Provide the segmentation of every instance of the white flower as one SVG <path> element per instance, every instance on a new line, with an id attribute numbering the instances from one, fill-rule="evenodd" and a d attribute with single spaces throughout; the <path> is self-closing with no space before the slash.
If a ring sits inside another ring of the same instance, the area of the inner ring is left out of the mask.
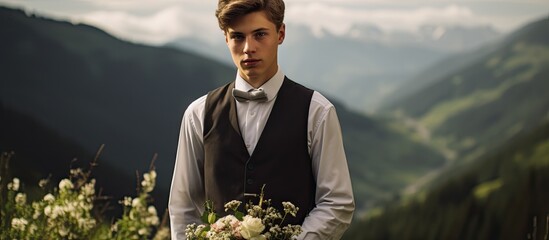
<path id="1" fill-rule="evenodd" d="M 48 179 L 41 179 L 38 184 L 40 186 L 38 187 L 45 188 L 49 181 Z"/>
<path id="2" fill-rule="evenodd" d="M 11 226 L 16 230 L 20 231 L 24 231 L 28 222 L 26 219 L 22 218 L 13 218 L 11 222 Z"/>
<path id="3" fill-rule="evenodd" d="M 44 214 L 49 217 L 51 217 L 52 211 L 52 210 L 51 206 L 46 206 L 44 209 Z"/>
<path id="4" fill-rule="evenodd" d="M 76 176 L 84 174 L 83 173 L 81 168 L 77 168 L 75 169 L 70 169 L 70 173 L 71 175 L 76 177 Z"/>
<path id="5" fill-rule="evenodd" d="M 295 205 L 290 202 L 282 202 L 284 210 L 285 213 L 289 213 L 290 214 L 294 217 L 295 217 L 299 209 L 299 208 L 295 206 Z"/>
<path id="6" fill-rule="evenodd" d="M 51 218 L 54 219 L 58 217 L 59 216 L 64 215 L 65 212 L 62 207 L 58 206 L 54 206 L 52 210 L 51 211 Z"/>
<path id="7" fill-rule="evenodd" d="M 61 236 L 63 236 L 63 237 L 68 235 L 69 234 L 69 230 L 67 229 L 62 225 L 61 225 L 58 231 Z"/>
<path id="8" fill-rule="evenodd" d="M 132 198 L 130 197 L 124 197 L 124 201 L 123 199 L 122 204 L 125 206 L 132 206 Z"/>
<path id="9" fill-rule="evenodd" d="M 148 235 L 148 230 L 146 228 L 142 228 L 138 230 L 138 234 L 144 236 L 144 235 Z"/>
<path id="10" fill-rule="evenodd" d="M 50 193 L 48 193 L 48 194 L 44 196 L 43 200 L 46 202 L 52 203 L 51 202 L 55 201 L 55 197 Z"/>
<path id="11" fill-rule="evenodd" d="M 92 179 L 89 183 L 84 185 L 81 189 L 82 194 L 85 196 L 93 196 L 95 193 L 95 179 Z"/>
<path id="12" fill-rule="evenodd" d="M 255 237 L 250 238 L 250 240 L 266 240 L 267 239 L 264 235 L 260 235 Z"/>
<path id="13" fill-rule="evenodd" d="M 17 178 L 13 178 L 12 182 L 7 185 L 8 189 L 14 191 L 18 191 L 20 186 L 20 180 Z"/>
<path id="14" fill-rule="evenodd" d="M 34 234 L 34 233 L 38 228 L 35 224 L 31 224 L 29 227 L 28 231 L 30 234 Z"/>
<path id="15" fill-rule="evenodd" d="M 118 224 L 116 223 L 111 226 L 111 231 L 113 232 L 117 232 L 118 230 Z"/>
<path id="16" fill-rule="evenodd" d="M 63 179 L 59 184 L 59 189 L 62 191 L 69 190 L 73 188 L 74 187 L 72 182 L 68 179 Z"/>
<path id="17" fill-rule="evenodd" d="M 15 198 L 16 205 L 23 206 L 26 204 L 26 195 L 23 193 L 17 193 L 16 197 Z"/>
<path id="18" fill-rule="evenodd" d="M 157 215 L 157 212 L 155 207 L 153 206 L 149 206 L 148 209 L 148 213 L 152 215 Z"/>
<path id="19" fill-rule="evenodd" d="M 36 219 L 41 215 L 42 210 L 41 208 L 41 204 L 37 202 L 33 202 L 32 205 L 33 210 L 34 208 L 33 219 L 37 220 Z"/>
<path id="20" fill-rule="evenodd" d="M 233 200 L 229 202 L 224 205 L 226 213 L 229 209 L 230 210 L 236 211 L 241 204 L 242 203 L 241 201 Z"/>
<path id="21" fill-rule="evenodd" d="M 154 189 L 156 180 L 156 172 L 153 170 L 152 169 L 149 173 L 145 173 L 143 176 L 144 180 L 141 183 L 143 191 L 147 193 L 151 192 Z"/>
<path id="22" fill-rule="evenodd" d="M 132 204 L 132 207 L 137 208 L 142 206 L 141 200 L 138 198 L 134 198 L 136 199 L 133 199 L 131 206 Z"/>
<path id="23" fill-rule="evenodd" d="M 243 238 L 247 239 L 251 239 L 255 237 L 258 237 L 265 228 L 265 227 L 262 223 L 261 219 L 252 217 L 247 215 L 248 216 L 244 216 L 241 226 L 241 229 L 240 234 L 241 232 Z"/>

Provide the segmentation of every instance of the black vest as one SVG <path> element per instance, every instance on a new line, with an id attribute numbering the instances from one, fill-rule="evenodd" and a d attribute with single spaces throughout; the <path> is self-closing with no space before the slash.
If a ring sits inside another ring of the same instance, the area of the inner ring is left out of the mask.
<path id="1" fill-rule="evenodd" d="M 307 145 L 307 128 L 309 108 L 313 91 L 285 78 L 276 99 L 268 120 L 252 155 L 250 156 L 240 133 L 235 100 L 232 94 L 234 82 L 214 90 L 208 94 L 205 107 L 204 130 L 204 149 L 205 153 L 204 168 L 204 175 L 206 199 L 213 201 L 216 212 L 220 215 L 225 215 L 224 204 L 232 200 L 241 200 L 244 204 L 251 200 L 257 205 L 259 198 L 249 197 L 243 193 L 260 194 L 262 185 L 265 185 L 265 199 L 272 199 L 273 206 L 283 213 L 281 201 L 290 201 L 300 209 L 296 218 L 290 216 L 286 217 L 285 224 L 302 224 L 304 219 L 315 204 L 315 191 L 316 185 L 312 171 L 312 164 Z"/>

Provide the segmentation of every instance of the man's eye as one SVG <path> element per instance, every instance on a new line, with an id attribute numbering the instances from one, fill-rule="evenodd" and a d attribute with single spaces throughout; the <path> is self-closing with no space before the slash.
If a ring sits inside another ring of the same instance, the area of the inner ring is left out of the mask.
<path id="1" fill-rule="evenodd" d="M 265 32 L 257 32 L 255 35 L 256 38 L 261 38 L 266 36 L 268 34 Z"/>
<path id="2" fill-rule="evenodd" d="M 231 35 L 231 39 L 238 41 L 243 39 L 243 36 L 241 35 Z"/>

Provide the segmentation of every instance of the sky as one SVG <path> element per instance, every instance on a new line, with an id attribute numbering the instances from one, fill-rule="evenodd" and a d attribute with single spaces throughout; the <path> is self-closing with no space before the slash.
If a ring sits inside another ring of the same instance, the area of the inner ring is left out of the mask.
<path id="1" fill-rule="evenodd" d="M 329 31 L 334 34 L 345 35 L 353 25 L 374 26 L 386 32 L 397 31 L 415 32 L 423 25 L 452 26 L 490 26 L 503 33 L 507 33 L 529 22 L 549 16 L 549 0 L 285 0 L 286 12 L 285 21 L 288 28 L 294 25 L 307 25 L 315 32 Z M 222 34 L 217 25 L 214 13 L 217 4 L 216 0 L 0 0 L 0 5 L 19 8 L 31 13 L 77 23 L 85 23 L 96 26 L 124 40 L 154 45 L 161 45 L 178 38 L 192 37 L 211 42 L 223 41 Z"/>

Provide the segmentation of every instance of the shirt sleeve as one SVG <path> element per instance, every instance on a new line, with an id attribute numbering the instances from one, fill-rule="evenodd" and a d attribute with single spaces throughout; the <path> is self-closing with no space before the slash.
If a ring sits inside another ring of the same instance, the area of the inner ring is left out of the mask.
<path id="1" fill-rule="evenodd" d="M 203 178 L 203 167 L 204 157 L 202 127 L 205 100 L 206 96 L 203 96 L 190 104 L 183 117 L 180 132 L 175 164 L 168 203 L 172 239 L 177 240 L 181 240 L 185 239 L 185 230 L 187 225 L 193 223 L 201 224 L 200 218 L 204 208 L 205 196 Z"/>
<path id="2" fill-rule="evenodd" d="M 305 219 L 302 226 L 303 232 L 298 238 L 303 240 L 322 239 L 340 239 L 343 234 L 350 225 L 355 207 L 351 182 L 344 149 L 341 130 L 335 107 L 325 98 L 315 91 L 311 104 L 309 116 L 309 126 L 310 150 L 313 163 L 313 174 L 316 179 L 316 194 L 315 198 L 316 206 Z"/>

